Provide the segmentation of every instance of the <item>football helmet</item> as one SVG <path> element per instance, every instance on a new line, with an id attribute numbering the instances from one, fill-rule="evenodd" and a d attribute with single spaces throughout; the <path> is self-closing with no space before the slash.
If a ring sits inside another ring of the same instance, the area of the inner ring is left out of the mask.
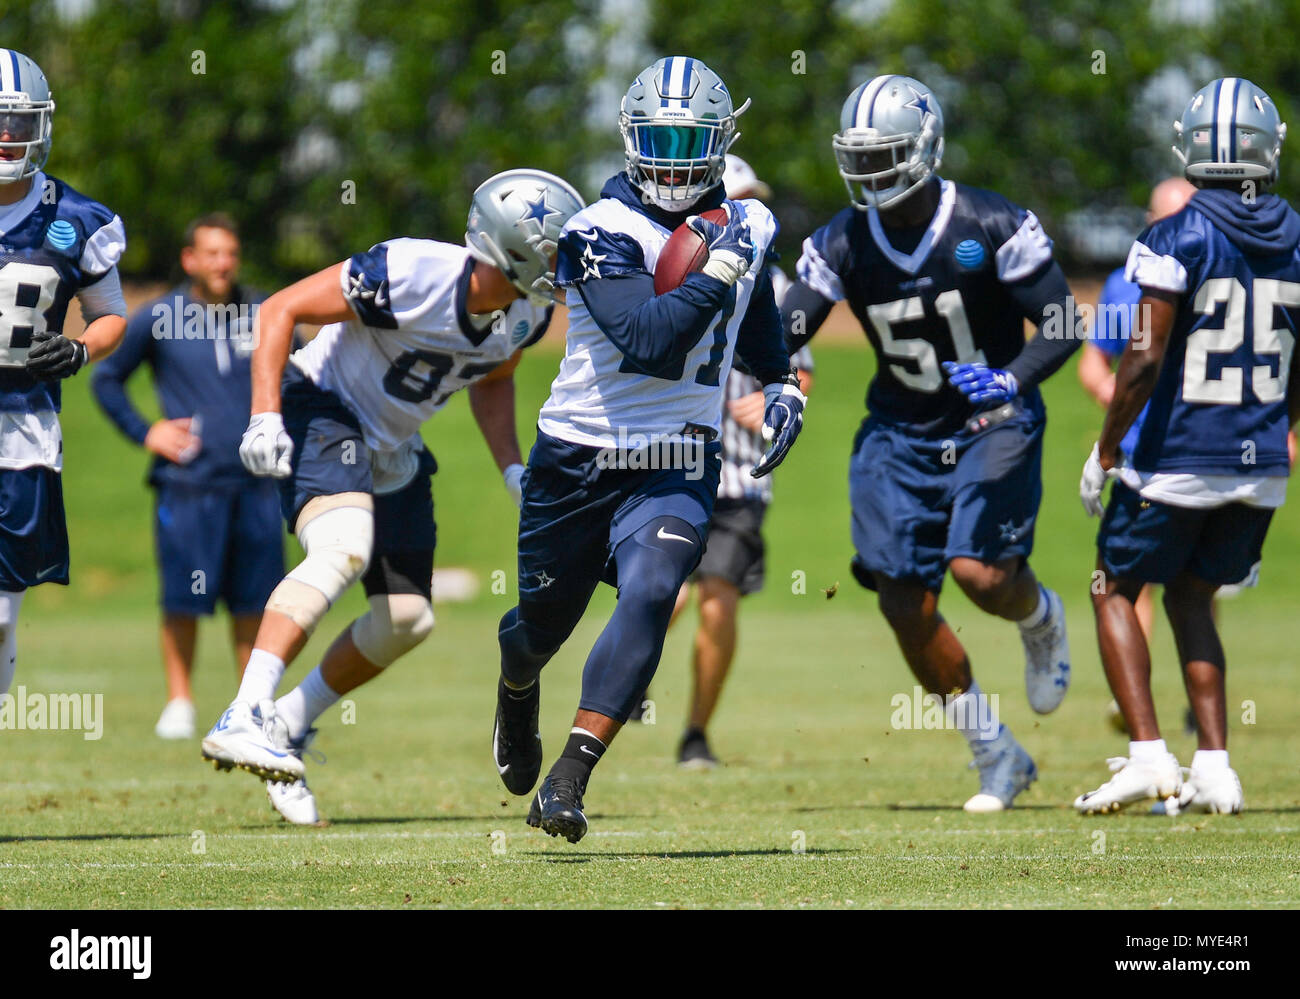
<path id="1" fill-rule="evenodd" d="M 45 75 L 32 59 L 11 49 L 0 48 L 0 149 L 8 158 L 0 158 L 0 183 L 12 183 L 32 176 L 44 166 L 50 150 L 53 112 L 55 107 Z"/>
<path id="2" fill-rule="evenodd" d="M 1240 78 L 1220 78 L 1209 83 L 1194 95 L 1174 127 L 1177 138 L 1173 150 L 1183 164 L 1185 177 L 1192 182 L 1229 179 L 1258 180 L 1270 185 L 1277 179 L 1281 147 L 1287 129 L 1269 95 L 1250 81 Z"/>
<path id="3" fill-rule="evenodd" d="M 724 82 L 700 60 L 684 56 L 671 56 L 660 59 L 637 76 L 622 100 L 618 124 L 624 141 L 627 175 L 645 199 L 668 211 L 683 212 L 723 179 L 726 153 L 739 136 L 735 120 L 749 107 L 749 100 L 735 109 Z"/>
<path id="4" fill-rule="evenodd" d="M 554 260 L 561 231 L 570 218 L 584 207 L 583 199 L 573 187 L 557 176 L 539 170 L 525 168 L 510 170 L 495 175 L 479 185 L 472 198 L 465 238 L 466 246 L 475 258 L 497 267 L 534 305 L 543 306 L 555 301 Z"/>
<path id="5" fill-rule="evenodd" d="M 840 130 L 831 141 L 839 170 L 846 184 L 853 206 L 861 210 L 882 209 L 895 205 L 927 182 L 940 166 L 944 144 L 942 111 L 936 98 L 924 84 L 907 76 L 880 75 L 853 90 L 841 109 Z"/>

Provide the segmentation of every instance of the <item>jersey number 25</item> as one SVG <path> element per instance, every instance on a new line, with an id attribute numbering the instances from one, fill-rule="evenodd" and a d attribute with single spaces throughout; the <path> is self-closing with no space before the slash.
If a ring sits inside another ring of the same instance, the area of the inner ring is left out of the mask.
<path id="1" fill-rule="evenodd" d="M 1194 297 L 1193 308 L 1202 315 L 1213 315 L 1220 303 L 1225 303 L 1223 327 L 1219 328 L 1198 328 L 1189 335 L 1186 343 L 1183 379 L 1183 398 L 1187 403 L 1242 404 L 1245 378 L 1248 371 L 1252 388 L 1260 403 L 1284 401 L 1295 338 L 1290 329 L 1274 327 L 1275 307 L 1300 308 L 1300 284 L 1272 279 L 1257 278 L 1252 283 L 1252 350 L 1255 355 L 1278 355 L 1278 372 L 1275 377 L 1267 364 L 1244 367 L 1224 366 L 1216 379 L 1208 376 L 1209 354 L 1233 352 L 1245 341 L 1246 290 L 1238 279 L 1222 277 L 1205 280 Z"/>

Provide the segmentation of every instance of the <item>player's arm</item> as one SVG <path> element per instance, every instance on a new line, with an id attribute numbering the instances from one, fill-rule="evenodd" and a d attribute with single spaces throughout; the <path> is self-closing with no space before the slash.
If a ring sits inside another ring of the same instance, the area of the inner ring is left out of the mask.
<path id="1" fill-rule="evenodd" d="M 347 266 L 347 261 L 326 268 L 273 294 L 259 306 L 254 325 L 255 346 L 251 360 L 252 390 L 251 414 L 280 413 L 280 386 L 286 364 L 292 349 L 294 329 L 298 323 L 319 325 L 355 319 L 355 313 L 343 293 L 340 281 L 340 269 Z"/>
<path id="2" fill-rule="evenodd" d="M 521 479 L 524 471 L 515 418 L 515 390 L 513 374 L 521 358 L 521 351 L 516 350 L 511 357 L 468 388 L 471 411 L 497 465 L 503 476 L 507 490 L 518 506 L 521 500 Z"/>
<path id="3" fill-rule="evenodd" d="M 736 354 L 745 367 L 762 383 L 765 403 L 761 435 L 772 444 L 750 473 L 756 478 L 768 474 L 782 462 L 801 430 L 806 399 L 791 363 L 784 336 L 784 328 L 768 272 L 765 268 L 759 275 L 737 335 Z"/>
<path id="4" fill-rule="evenodd" d="M 1155 387 L 1176 314 L 1179 295 L 1152 288 L 1143 288 L 1143 294 L 1138 306 L 1135 332 L 1121 359 L 1116 376 L 1115 393 L 1106 415 L 1098 445 L 1098 457 L 1102 468 L 1108 471 L 1120 462 L 1120 445 L 1125 435 L 1150 398 Z"/>
<path id="5" fill-rule="evenodd" d="M 297 323 L 324 324 L 349 320 L 356 315 L 342 291 L 340 273 L 346 273 L 346 262 L 324 269 L 272 295 L 259 306 L 254 323 L 254 349 L 251 361 L 252 398 L 250 421 L 241 441 L 239 452 L 243 464 L 252 474 L 282 478 L 291 474 L 293 445 L 284 427 L 280 411 L 281 404 L 280 385 L 293 342 L 294 327 Z"/>
<path id="6" fill-rule="evenodd" d="M 781 312 L 787 352 L 792 356 L 807 344 L 824 323 L 835 303 L 844 299 L 845 295 L 837 263 L 847 253 L 838 218 L 804 240 L 801 255 L 796 265 L 797 280 L 788 288 L 781 302 Z"/>
<path id="7" fill-rule="evenodd" d="M 1058 263 L 1054 259 L 1036 275 L 1006 286 L 1025 317 L 1036 326 L 1036 331 L 1016 358 L 1011 361 L 1006 370 L 1015 377 L 1022 391 L 1040 383 L 1056 372 L 1081 345 L 1086 336 L 1081 316 L 1071 307 L 1072 295 L 1066 278 Z M 1075 315 L 1074 327 L 1066 329 L 1063 322 L 1071 315 Z"/>
<path id="8" fill-rule="evenodd" d="M 74 339 L 66 338 L 61 332 L 43 331 L 34 334 L 25 365 L 27 372 L 39 380 L 52 381 L 70 377 L 92 360 L 98 360 L 111 354 L 123 338 L 126 327 L 126 308 L 117 271 L 114 263 L 99 277 L 77 291 L 86 327 L 81 337 Z"/>

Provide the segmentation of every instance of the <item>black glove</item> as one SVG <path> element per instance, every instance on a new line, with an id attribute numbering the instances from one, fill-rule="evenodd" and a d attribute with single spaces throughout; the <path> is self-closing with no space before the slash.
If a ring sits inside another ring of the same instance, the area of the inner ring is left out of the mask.
<path id="1" fill-rule="evenodd" d="M 88 362 L 88 350 L 82 342 L 68 339 L 61 334 L 44 331 L 33 335 L 25 367 L 29 374 L 40 381 L 53 381 L 70 377 Z"/>

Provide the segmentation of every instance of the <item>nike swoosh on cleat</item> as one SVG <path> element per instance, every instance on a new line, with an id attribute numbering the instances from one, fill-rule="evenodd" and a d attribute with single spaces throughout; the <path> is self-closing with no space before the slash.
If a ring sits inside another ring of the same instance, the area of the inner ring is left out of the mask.
<path id="1" fill-rule="evenodd" d="M 685 537 L 670 533 L 665 532 L 664 528 L 661 526 L 658 530 L 656 537 L 661 539 L 670 540 L 668 539 L 682 541 L 687 543 L 691 543 L 690 539 Z"/>

